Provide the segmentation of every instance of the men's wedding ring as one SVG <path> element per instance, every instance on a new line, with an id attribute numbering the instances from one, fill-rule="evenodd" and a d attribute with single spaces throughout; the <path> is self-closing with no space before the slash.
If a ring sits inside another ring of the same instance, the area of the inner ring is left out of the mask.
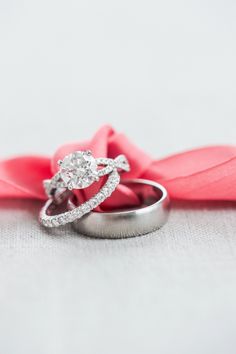
<path id="1" fill-rule="evenodd" d="M 77 232 L 91 237 L 108 238 L 124 238 L 146 234 L 155 231 L 164 225 L 167 219 L 169 210 L 169 198 L 167 190 L 161 185 L 153 181 L 141 179 L 134 179 L 132 180 L 124 180 L 120 183 L 127 185 L 139 197 L 140 203 L 140 207 L 119 210 L 115 210 L 107 212 L 97 212 L 93 211 L 82 218 L 74 221 L 73 225 Z M 76 208 L 76 205 L 73 199 L 69 198 L 68 203 L 68 208 L 72 210 Z"/>

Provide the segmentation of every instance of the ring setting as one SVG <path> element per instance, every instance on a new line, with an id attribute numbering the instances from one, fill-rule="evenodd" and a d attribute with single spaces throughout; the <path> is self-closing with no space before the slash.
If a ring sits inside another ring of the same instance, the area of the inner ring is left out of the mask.
<path id="1" fill-rule="evenodd" d="M 80 189 L 85 188 L 91 185 L 94 181 L 98 181 L 97 163 L 95 159 L 90 151 L 77 151 L 66 156 L 63 160 L 58 160 L 58 164 L 61 170 L 60 173 L 62 180 L 67 186 L 69 190 L 76 189 Z"/>

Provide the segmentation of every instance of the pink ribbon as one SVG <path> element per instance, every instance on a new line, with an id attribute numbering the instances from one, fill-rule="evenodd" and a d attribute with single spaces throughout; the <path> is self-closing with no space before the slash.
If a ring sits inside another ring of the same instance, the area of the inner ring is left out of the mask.
<path id="1" fill-rule="evenodd" d="M 156 181 L 164 185 L 167 189 L 172 200 L 236 200 L 236 146 L 212 146 L 195 149 L 173 155 L 159 160 L 155 160 L 132 143 L 124 134 L 118 133 L 110 126 L 102 126 L 90 141 L 74 143 L 64 145 L 58 149 L 52 158 L 39 156 L 24 156 L 6 160 L 0 161 L 0 198 L 30 198 L 43 200 L 47 199 L 42 186 L 42 181 L 51 177 L 58 169 L 57 161 L 71 152 L 78 150 L 90 149 L 95 157 L 109 157 L 114 158 L 119 154 L 125 154 L 129 161 L 131 166 L 131 171 L 122 175 L 123 179 L 132 178 L 144 178 Z M 110 198 L 103 204 L 103 208 L 111 208 L 129 205 L 135 205 L 139 202 L 137 196 L 127 187 L 120 185 Z M 101 181 L 98 184 L 79 192 L 81 197 L 85 199 L 89 198 L 100 186 Z"/>

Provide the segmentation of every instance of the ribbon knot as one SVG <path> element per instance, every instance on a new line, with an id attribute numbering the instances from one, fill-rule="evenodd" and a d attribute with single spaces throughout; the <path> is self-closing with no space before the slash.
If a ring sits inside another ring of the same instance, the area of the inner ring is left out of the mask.
<path id="1" fill-rule="evenodd" d="M 53 157 L 35 156 L 29 155 L 0 161 L 0 198 L 30 198 L 43 200 L 47 199 L 43 186 L 43 180 L 50 179 L 58 169 L 57 161 L 74 151 L 83 150 L 91 150 L 95 157 L 108 157 L 115 158 L 119 155 L 125 155 L 130 163 L 130 171 L 125 172 L 124 178 L 142 178 L 154 180 L 164 185 L 169 192 L 171 199 L 180 200 L 236 200 L 236 146 L 212 146 L 190 150 L 158 160 L 153 159 L 129 140 L 125 135 L 118 133 L 110 126 L 104 126 L 97 131 L 92 139 L 88 141 L 68 144 L 64 145 L 57 150 Z M 139 202 L 138 197 L 126 186 L 120 184 L 118 188 L 104 204 L 103 208 L 113 208 L 130 205 L 135 205 Z M 92 196 L 96 187 L 92 186 L 82 191 L 84 200 Z M 126 163 L 124 159 L 117 160 L 117 166 Z"/>

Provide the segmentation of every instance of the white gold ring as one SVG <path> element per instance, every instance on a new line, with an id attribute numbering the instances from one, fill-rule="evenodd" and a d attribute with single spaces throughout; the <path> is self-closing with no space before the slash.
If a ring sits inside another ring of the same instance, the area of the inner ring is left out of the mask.
<path id="1" fill-rule="evenodd" d="M 134 179 L 132 180 L 124 180 L 120 183 L 127 185 L 140 198 L 140 206 L 131 208 L 127 208 L 105 212 L 93 212 L 93 211 L 79 220 L 75 220 L 73 223 L 75 230 L 81 234 L 92 237 L 105 238 L 124 238 L 142 235 L 155 231 L 164 225 L 167 220 L 169 211 L 169 198 L 167 190 L 161 185 L 153 181 L 141 179 Z M 76 202 L 73 198 L 69 197 L 68 202 L 68 208 L 72 210 L 76 207 Z"/>
<path id="2" fill-rule="evenodd" d="M 93 158 L 91 151 L 76 151 L 67 156 L 62 160 L 58 161 L 60 168 L 58 172 L 49 180 L 44 180 L 44 185 L 45 191 L 49 198 L 41 210 L 39 218 L 40 223 L 46 227 L 57 227 L 72 222 L 88 213 L 99 205 L 113 193 L 120 181 L 119 171 L 129 171 L 130 169 L 129 163 L 124 155 L 118 155 L 115 159 L 107 158 Z M 107 180 L 99 192 L 90 199 L 72 210 L 53 215 L 53 211 L 57 203 L 57 194 L 61 197 L 63 191 L 77 189 L 83 189 L 88 187 L 105 175 L 108 175 Z"/>

